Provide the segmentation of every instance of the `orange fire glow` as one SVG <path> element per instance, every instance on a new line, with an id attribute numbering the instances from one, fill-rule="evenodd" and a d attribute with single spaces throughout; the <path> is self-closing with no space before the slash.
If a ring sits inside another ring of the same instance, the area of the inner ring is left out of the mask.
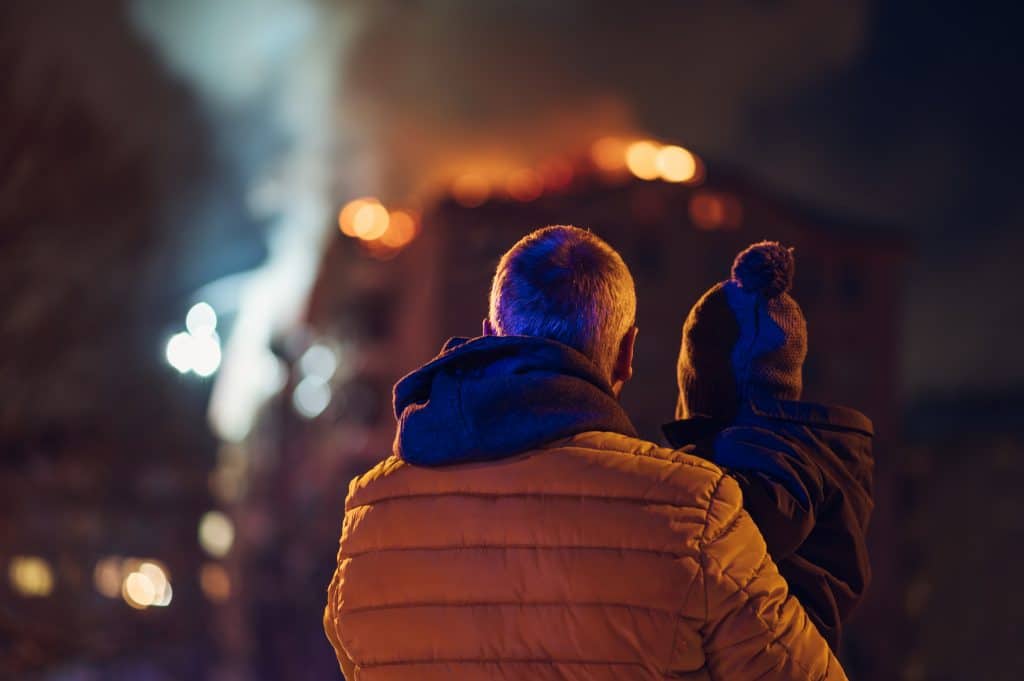
<path id="1" fill-rule="evenodd" d="M 563 159 L 555 159 L 545 162 L 540 168 L 540 174 L 543 180 L 545 190 L 558 191 L 563 190 L 568 187 L 572 180 L 573 176 L 573 169 L 572 164 Z"/>
<path id="2" fill-rule="evenodd" d="M 466 207 L 476 207 L 483 204 L 490 194 L 491 188 L 489 182 L 480 175 L 470 173 L 459 176 L 452 185 L 451 191 L 457 202 Z"/>
<path id="3" fill-rule="evenodd" d="M 514 172 L 508 179 L 506 186 L 506 190 L 509 195 L 516 200 L 526 202 L 534 200 L 540 196 L 543 190 L 543 184 L 541 178 L 534 172 L 528 169 L 525 169 Z"/>
<path id="4" fill-rule="evenodd" d="M 607 172 L 622 171 L 626 165 L 626 155 L 629 145 L 627 141 L 617 137 L 606 137 L 598 140 L 591 146 L 591 160 L 598 169 Z"/>

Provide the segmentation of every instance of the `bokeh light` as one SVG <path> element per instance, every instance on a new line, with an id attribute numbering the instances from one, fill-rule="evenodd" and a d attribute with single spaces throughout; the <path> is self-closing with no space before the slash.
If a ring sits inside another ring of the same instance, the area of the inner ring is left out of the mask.
<path id="1" fill-rule="evenodd" d="M 225 556 L 230 551 L 235 535 L 234 525 L 230 518 L 223 512 L 214 510 L 206 513 L 202 516 L 198 528 L 198 536 L 200 544 L 207 553 L 214 557 L 220 558 Z"/>
<path id="2" fill-rule="evenodd" d="M 386 208 L 378 202 L 368 202 L 364 203 L 357 209 L 353 217 L 352 230 L 355 237 L 368 241 L 375 240 L 384 234 L 388 228 L 389 222 L 389 214 Z"/>
<path id="3" fill-rule="evenodd" d="M 173 590 L 170 583 L 166 583 L 162 591 L 158 595 L 156 600 L 154 601 L 153 606 L 158 607 L 165 607 L 169 606 L 173 598 Z"/>
<path id="4" fill-rule="evenodd" d="M 151 561 L 145 561 L 140 564 L 137 571 L 148 579 L 154 588 L 155 594 L 152 605 L 158 607 L 165 607 L 171 602 L 172 596 L 171 586 L 165 568 L 161 565 Z"/>
<path id="5" fill-rule="evenodd" d="M 666 181 L 681 183 L 693 180 L 697 174 L 697 162 L 693 154 L 680 146 L 670 145 L 664 147 L 657 152 L 656 159 L 656 166 L 661 178 Z"/>
<path id="6" fill-rule="evenodd" d="M 200 302 L 193 306 L 186 315 L 186 328 L 191 335 L 198 337 L 212 335 L 216 329 L 217 323 L 217 316 L 212 306 L 205 302 Z"/>
<path id="7" fill-rule="evenodd" d="M 344 234 L 360 239 L 371 254 L 378 255 L 393 255 L 415 238 L 417 231 L 416 220 L 409 212 L 400 210 L 390 211 L 375 198 L 365 197 L 349 202 L 341 211 L 339 217 L 339 225 Z"/>
<path id="8" fill-rule="evenodd" d="M 121 590 L 122 597 L 128 605 L 136 609 L 144 609 L 150 607 L 163 607 L 170 604 L 172 597 L 170 581 L 163 566 L 154 561 L 146 561 L 138 562 L 129 560 L 122 564 L 123 571 L 127 573 L 122 583 Z M 135 570 L 130 568 L 135 563 Z"/>
<path id="9" fill-rule="evenodd" d="M 220 339 L 216 332 L 217 316 L 213 308 L 207 303 L 201 302 L 192 306 L 187 314 L 185 323 L 188 331 L 176 333 L 169 339 L 165 349 L 165 356 L 168 363 L 180 373 L 193 372 L 202 377 L 207 377 L 215 373 L 220 366 L 222 358 Z"/>
<path id="10" fill-rule="evenodd" d="M 222 355 L 219 340 L 214 336 L 207 336 L 197 337 L 193 336 L 191 346 L 191 370 L 201 377 L 207 377 L 213 374 L 220 366 Z"/>
<path id="11" fill-rule="evenodd" d="M 224 567 L 216 563 L 205 563 L 200 570 L 200 586 L 203 592 L 209 600 L 218 603 L 226 601 L 231 596 L 231 581 L 227 572 Z"/>
<path id="12" fill-rule="evenodd" d="M 334 350 L 322 344 L 312 344 L 299 359 L 299 367 L 304 374 L 318 377 L 326 381 L 332 377 L 338 367 L 338 360 Z M 393 231 L 389 228 L 388 232 Z"/>
<path id="13" fill-rule="evenodd" d="M 193 347 L 193 338 L 189 333 L 178 333 L 171 337 L 166 346 L 166 358 L 169 364 L 181 373 L 187 373 L 192 369 Z"/>
<path id="14" fill-rule="evenodd" d="M 645 140 L 632 143 L 627 147 L 625 159 L 626 164 L 632 174 L 638 178 L 646 180 L 656 179 L 660 173 L 657 161 L 659 147 L 653 142 Z"/>
<path id="15" fill-rule="evenodd" d="M 123 578 L 122 567 L 122 559 L 118 557 L 108 557 L 100 560 L 96 563 L 93 574 L 95 588 L 99 593 L 108 598 L 116 598 L 120 595 Z"/>
<path id="16" fill-rule="evenodd" d="M 451 188 L 452 194 L 456 201 L 466 207 L 476 207 L 482 205 L 488 198 L 491 190 L 489 182 L 482 176 L 473 173 L 469 173 L 460 176 L 455 180 Z"/>
<path id="17" fill-rule="evenodd" d="M 692 196 L 689 203 L 689 213 L 692 223 L 697 227 L 704 230 L 727 229 L 734 229 L 742 225 L 742 206 L 737 198 L 729 194 L 719 192 L 699 191 Z"/>
<path id="18" fill-rule="evenodd" d="M 590 154 L 593 164 L 599 169 L 606 172 L 622 171 L 626 166 L 626 155 L 629 145 L 627 141 L 617 137 L 606 137 L 598 140 L 592 145 Z"/>
<path id="19" fill-rule="evenodd" d="M 122 587 L 122 593 L 125 601 L 133 607 L 140 609 L 151 606 L 156 601 L 156 588 L 148 576 L 140 572 L 132 572 L 124 579 Z"/>
<path id="20" fill-rule="evenodd" d="M 389 248 L 396 249 L 400 249 L 407 245 L 416 237 L 417 231 L 417 226 L 416 219 L 409 213 L 405 211 L 394 211 L 390 213 L 390 220 L 388 229 L 380 238 L 381 244 Z"/>
<path id="21" fill-rule="evenodd" d="M 52 569 L 46 560 L 37 556 L 15 556 L 10 561 L 8 571 L 11 586 L 18 593 L 26 597 L 46 597 L 53 591 L 54 579 Z"/>
<path id="22" fill-rule="evenodd" d="M 355 218 L 357 213 L 365 206 L 374 202 L 374 198 L 364 197 L 349 201 L 340 211 L 338 220 L 340 229 L 345 235 L 353 237 L 357 236 L 355 230 Z"/>
<path id="23" fill-rule="evenodd" d="M 308 419 L 316 418 L 327 408 L 331 399 L 331 389 L 329 385 L 323 378 L 316 376 L 306 376 L 295 387 L 292 398 L 293 406 L 300 415 Z"/>

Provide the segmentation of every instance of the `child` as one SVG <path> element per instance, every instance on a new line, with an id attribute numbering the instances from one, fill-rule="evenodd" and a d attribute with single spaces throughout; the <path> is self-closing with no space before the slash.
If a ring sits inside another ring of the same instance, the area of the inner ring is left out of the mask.
<path id="1" fill-rule="evenodd" d="M 834 651 L 838 651 L 841 627 L 863 595 L 871 574 L 864 535 L 873 506 L 871 494 L 873 424 L 862 414 L 852 409 L 798 401 L 802 390 L 802 367 L 807 351 L 806 324 L 800 307 L 790 295 L 794 266 L 792 251 L 774 242 L 760 242 L 737 255 L 730 279 L 712 286 L 693 307 L 684 324 L 678 366 L 679 396 L 675 421 L 663 427 L 670 444 L 713 461 L 740 482 L 746 509 L 760 528 L 771 555 L 791 589 Z"/>

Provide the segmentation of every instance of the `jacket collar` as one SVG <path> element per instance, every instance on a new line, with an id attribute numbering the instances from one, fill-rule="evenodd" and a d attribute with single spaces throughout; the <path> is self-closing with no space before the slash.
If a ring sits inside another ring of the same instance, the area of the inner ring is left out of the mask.
<path id="1" fill-rule="evenodd" d="M 435 359 L 400 380 L 394 388 L 394 408 L 399 421 L 394 446 L 395 454 L 409 463 L 436 466 L 503 458 L 534 449 L 549 442 L 587 431 L 605 431 L 636 437 L 635 429 L 596 366 L 586 357 L 570 347 L 545 338 L 518 336 L 491 336 L 472 339 L 451 339 Z"/>
<path id="2" fill-rule="evenodd" d="M 792 422 L 820 429 L 847 431 L 857 431 L 868 436 L 874 436 L 874 429 L 871 421 L 866 415 L 852 408 L 836 405 L 828 405 L 809 402 L 762 399 L 754 398 L 748 403 L 750 414 L 776 420 Z"/>
<path id="3" fill-rule="evenodd" d="M 662 426 L 663 433 L 672 447 L 679 448 L 712 438 L 727 427 L 738 425 L 752 425 L 765 420 L 797 424 L 820 430 L 857 432 L 870 437 L 874 435 L 873 424 L 865 415 L 855 409 L 836 405 L 827 405 L 809 402 L 780 400 L 760 397 L 752 397 L 742 405 L 734 421 L 728 422 L 704 416 L 699 416 L 667 423 Z"/>

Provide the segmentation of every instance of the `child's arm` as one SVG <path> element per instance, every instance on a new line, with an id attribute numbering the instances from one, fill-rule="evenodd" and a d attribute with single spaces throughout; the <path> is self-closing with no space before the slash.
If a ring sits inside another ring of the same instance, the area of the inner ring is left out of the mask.
<path id="1" fill-rule="evenodd" d="M 780 562 L 802 545 L 815 526 L 818 509 L 824 501 L 824 483 L 820 469 L 816 463 L 772 433 L 762 433 L 756 428 L 727 428 L 714 440 L 713 451 L 699 451 L 695 452 L 727 470 L 739 483 L 743 493 L 744 505 L 761 530 L 773 559 Z"/>
<path id="2" fill-rule="evenodd" d="M 842 461 L 818 440 L 820 433 L 807 433 L 807 440 L 796 440 L 765 428 L 748 425 L 724 429 L 711 443 L 706 443 L 695 452 L 719 465 L 738 482 L 743 494 L 743 504 L 763 533 L 770 555 L 781 565 L 794 593 L 831 644 L 838 645 L 841 625 L 861 600 L 870 578 L 865 532 L 871 507 L 869 491 L 851 470 L 844 473 L 845 486 L 837 488 L 837 481 L 828 477 L 830 471 L 836 476 Z"/>

